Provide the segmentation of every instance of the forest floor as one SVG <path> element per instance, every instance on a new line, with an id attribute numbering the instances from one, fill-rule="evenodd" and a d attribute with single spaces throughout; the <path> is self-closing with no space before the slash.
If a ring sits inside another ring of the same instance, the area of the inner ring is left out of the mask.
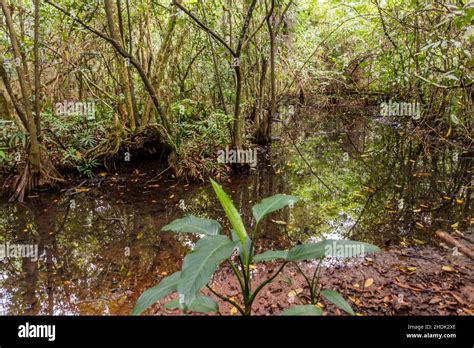
<path id="1" fill-rule="evenodd" d="M 323 268 L 321 283 L 324 288 L 338 291 L 348 300 L 357 315 L 474 315 L 474 265 L 469 258 L 461 254 L 454 256 L 452 250 L 444 250 L 432 247 L 414 248 L 397 247 L 371 255 L 363 260 L 341 263 Z M 277 315 L 282 311 L 295 304 L 304 304 L 309 302 L 309 289 L 303 277 L 294 266 L 290 265 L 269 285 L 263 289 L 255 301 L 253 313 L 257 315 Z M 223 267 L 214 277 L 213 290 L 239 300 L 239 286 L 229 267 Z M 276 263 L 259 264 L 254 271 L 253 281 L 257 284 L 270 277 L 278 268 L 280 264 Z M 162 307 L 172 297 L 168 297 L 153 307 L 152 312 L 158 315 L 180 314 L 178 310 L 167 310 Z M 325 315 L 345 315 L 345 313 L 331 304 L 321 302 L 317 303 L 322 307 Z M 222 315 L 237 314 L 230 304 L 220 301 L 220 310 Z M 302 268 L 310 275 L 314 270 L 315 264 L 307 262 Z M 213 296 L 208 290 L 206 295 Z"/>

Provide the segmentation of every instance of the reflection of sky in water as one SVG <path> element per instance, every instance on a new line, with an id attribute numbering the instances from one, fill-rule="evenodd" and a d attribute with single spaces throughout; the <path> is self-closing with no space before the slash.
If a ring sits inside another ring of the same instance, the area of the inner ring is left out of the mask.
<path id="1" fill-rule="evenodd" d="M 10 314 L 30 313 L 35 314 L 130 314 L 137 294 L 154 285 L 159 279 L 180 269 L 184 254 L 195 246 L 200 236 L 159 232 L 162 226 L 187 214 L 217 219 L 227 232 L 230 227 L 209 184 L 191 184 L 186 188 L 172 180 L 161 179 L 159 188 L 143 187 L 120 181 L 120 176 L 105 180 L 100 190 L 91 186 L 89 191 L 72 195 L 43 193 L 40 198 L 24 204 L 0 204 L 0 242 L 7 240 L 18 242 L 19 238 L 41 244 L 47 256 L 35 264 L 0 263 L 0 306 Z M 415 238 L 428 243 L 434 227 L 448 229 L 457 221 L 462 232 L 470 227 L 463 222 L 469 209 L 458 203 L 434 210 L 428 211 L 452 184 L 451 177 L 461 175 L 451 167 L 443 171 L 439 164 L 415 158 L 417 162 L 412 165 L 405 153 L 410 153 L 410 148 L 403 148 L 396 133 L 361 123 L 340 133 L 329 130 L 345 128 L 331 115 L 324 122 L 318 123 L 305 134 L 303 129 L 297 129 L 298 145 L 316 173 L 337 192 L 331 193 L 312 175 L 293 147 L 282 138 L 269 153 L 259 152 L 259 167 L 246 175 L 235 175 L 230 182 L 223 182 L 224 189 L 231 195 L 247 226 L 252 226 L 251 206 L 261 199 L 279 193 L 299 195 L 301 199 L 292 210 L 287 208 L 272 214 L 260 224 L 257 253 L 270 249 L 287 249 L 298 243 L 316 242 L 326 239 L 353 239 L 381 245 L 387 241 L 409 243 Z M 360 257 L 346 261 L 336 258 L 327 258 L 323 265 L 330 266 L 362 262 Z M 433 176 L 413 177 L 416 172 L 430 172 Z M 305 267 L 315 268 L 317 261 L 300 263 Z M 185 202 L 185 211 L 178 206 L 181 200 Z M 417 222 L 426 227 L 418 230 Z M 439 185 L 439 179 L 444 181 L 446 186 Z M 379 191 L 373 193 L 374 187 L 380 187 Z M 415 213 L 419 208 L 428 210 Z M 349 142 L 346 132 L 352 137 Z M 400 165 L 392 168 L 393 162 Z M 253 277 L 258 270 L 252 270 Z"/>

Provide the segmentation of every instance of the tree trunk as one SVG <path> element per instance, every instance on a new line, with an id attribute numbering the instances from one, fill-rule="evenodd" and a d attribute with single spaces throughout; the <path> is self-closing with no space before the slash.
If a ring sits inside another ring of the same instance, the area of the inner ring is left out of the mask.
<path id="1" fill-rule="evenodd" d="M 124 107 L 126 114 L 126 118 L 128 122 L 129 127 L 135 131 L 136 125 L 132 97 L 129 75 L 127 72 L 128 67 L 124 59 L 117 59 L 117 69 L 121 84 L 122 84 L 121 89 L 124 95 L 125 103 Z M 114 15 L 118 13 L 117 8 L 112 0 L 104 0 L 105 9 L 107 17 L 107 24 L 111 38 L 117 42 L 123 42 L 122 38 L 120 35 L 120 28 L 117 24 L 116 16 Z"/>
<path id="2" fill-rule="evenodd" d="M 233 135 L 233 149 L 242 149 L 243 144 L 242 141 L 242 129 L 241 108 L 242 81 L 240 64 L 234 67 L 236 82 L 236 93 L 234 111 Z"/>
<path id="3" fill-rule="evenodd" d="M 5 70 L 2 65 L 0 70 L 0 74 L 14 104 L 19 116 L 28 132 L 29 138 L 27 151 L 28 153 L 28 160 L 23 172 L 14 182 L 14 192 L 9 201 L 19 200 L 23 201 L 25 193 L 42 184 L 41 180 L 49 184 L 61 179 L 49 159 L 41 150 L 41 142 L 38 136 L 38 129 L 40 129 L 35 122 L 31 101 L 31 85 L 29 80 L 28 65 L 25 55 L 21 55 L 20 44 L 16 35 L 10 10 L 5 0 L 0 0 L 0 5 L 5 16 L 5 20 L 12 47 L 15 64 L 19 82 L 22 99 L 22 106 L 16 98 L 11 87 L 11 84 Z M 38 39 L 39 28 L 35 28 L 35 40 Z M 34 22 L 39 26 L 39 18 L 37 17 Z M 39 97 L 36 101 L 36 107 L 39 107 Z M 36 11 L 36 16 L 39 16 L 38 5 Z M 3 58 L 0 61 L 3 65 Z M 38 55 L 35 54 L 37 60 Z"/>
<path id="4" fill-rule="evenodd" d="M 18 40 L 15 32 L 10 10 L 7 5 L 5 0 L 0 0 L 1 5 L 4 13 L 9 35 L 11 40 L 16 69 L 18 76 L 22 97 L 26 119 L 26 123 L 25 125 L 29 133 L 30 138 L 29 159 L 31 174 L 36 182 L 40 172 L 40 148 L 37 136 L 37 130 L 34 118 L 33 119 L 31 100 L 31 89 L 28 77 L 27 65 L 22 58 Z"/>
<path id="5" fill-rule="evenodd" d="M 267 25 L 269 34 L 270 56 L 270 102 L 269 111 L 266 115 L 263 128 L 263 135 L 262 139 L 263 143 L 269 143 L 271 140 L 271 130 L 272 122 L 277 110 L 276 99 L 276 84 L 275 61 L 275 28 L 274 26 L 275 18 L 273 10 L 275 5 L 274 0 L 272 0 L 272 11 L 271 15 L 267 17 Z"/>
<path id="6" fill-rule="evenodd" d="M 40 65 L 39 42 L 40 38 L 39 37 L 40 15 L 39 13 L 40 7 L 39 0 L 34 0 L 34 56 L 34 61 L 35 67 L 34 67 L 35 101 L 35 112 L 36 122 L 37 136 L 41 139 L 41 106 L 40 83 Z"/>

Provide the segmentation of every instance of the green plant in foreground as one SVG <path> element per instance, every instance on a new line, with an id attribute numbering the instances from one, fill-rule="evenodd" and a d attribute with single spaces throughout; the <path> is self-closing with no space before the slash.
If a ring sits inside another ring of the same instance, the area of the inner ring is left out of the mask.
<path id="1" fill-rule="evenodd" d="M 229 196 L 224 192 L 221 186 L 211 179 L 211 183 L 218 198 L 232 227 L 231 233 L 232 239 L 220 234 L 221 226 L 217 221 L 191 216 L 175 220 L 161 229 L 181 233 L 195 233 L 205 235 L 196 244 L 194 249 L 185 256 L 181 270 L 165 278 L 156 286 L 147 290 L 140 296 L 132 313 L 136 316 L 164 297 L 174 292 L 178 292 L 178 299 L 166 303 L 164 308 L 179 308 L 185 312 L 189 310 L 197 312 L 219 312 L 218 304 L 212 299 L 199 293 L 205 286 L 218 298 L 235 306 L 242 315 L 251 315 L 253 302 L 260 291 L 277 277 L 288 263 L 294 263 L 306 280 L 310 289 L 311 304 L 293 306 L 282 313 L 282 315 L 322 315 L 322 310 L 315 305 L 321 295 L 327 300 L 350 314 L 355 314 L 350 306 L 339 293 L 329 290 L 322 290 L 318 292 L 321 260 L 328 256 L 341 256 L 340 250 L 351 248 L 351 256 L 379 251 L 378 247 L 370 244 L 352 241 L 330 240 L 299 245 L 289 250 L 272 250 L 254 256 L 254 244 L 259 224 L 266 215 L 297 202 L 298 197 L 282 194 L 278 194 L 264 199 L 251 209 L 256 222 L 251 236 L 248 235 L 240 215 Z M 229 264 L 240 285 L 243 304 L 216 292 L 208 283 L 220 264 L 225 261 Z M 252 262 L 260 262 L 281 260 L 282 264 L 272 276 L 254 287 L 251 281 L 250 272 Z M 303 272 L 297 262 L 316 259 L 320 261 L 311 280 Z M 232 256 L 234 249 L 238 254 L 238 263 L 233 261 Z"/>

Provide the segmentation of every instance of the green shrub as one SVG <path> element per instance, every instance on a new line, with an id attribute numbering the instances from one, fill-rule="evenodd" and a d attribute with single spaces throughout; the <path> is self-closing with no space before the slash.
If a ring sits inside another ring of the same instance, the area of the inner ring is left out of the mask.
<path id="1" fill-rule="evenodd" d="M 185 312 L 190 310 L 200 312 L 218 311 L 218 305 L 212 298 L 201 295 L 201 291 L 205 286 L 217 297 L 235 306 L 242 315 L 251 315 L 253 302 L 260 291 L 280 274 L 287 264 L 294 263 L 307 281 L 311 295 L 311 303 L 292 307 L 281 314 L 286 315 L 321 315 L 322 311 L 316 304 L 320 295 L 349 314 L 355 314 L 350 306 L 339 293 L 329 290 L 318 291 L 319 274 L 321 261 L 328 256 L 340 256 L 335 254 L 339 248 L 354 247 L 360 254 L 380 251 L 378 247 L 370 244 L 352 241 L 332 240 L 299 245 L 289 250 L 271 250 L 254 256 L 254 245 L 259 224 L 268 214 L 298 202 L 298 197 L 282 194 L 278 194 L 264 199 L 259 203 L 253 206 L 252 211 L 256 223 L 251 235 L 247 232 L 240 215 L 229 196 L 224 192 L 221 186 L 211 179 L 211 183 L 218 198 L 232 227 L 231 238 L 221 234 L 221 225 L 215 220 L 189 216 L 175 220 L 161 229 L 178 233 L 194 233 L 204 235 L 196 244 L 194 249 L 185 256 L 181 271 L 164 278 L 158 285 L 144 292 L 138 300 L 132 314 L 137 315 L 164 297 L 174 292 L 178 292 L 179 298 L 166 304 L 164 308 L 179 308 Z M 243 304 L 239 304 L 235 300 L 218 293 L 208 285 L 213 274 L 224 260 L 229 264 L 240 285 Z M 281 260 L 282 264 L 272 276 L 256 286 L 252 287 L 250 272 L 252 263 L 270 261 Z M 320 259 L 320 261 L 311 279 L 307 277 L 298 265 L 299 261 Z M 235 249 L 238 255 L 238 263 L 233 260 L 232 255 Z"/>

